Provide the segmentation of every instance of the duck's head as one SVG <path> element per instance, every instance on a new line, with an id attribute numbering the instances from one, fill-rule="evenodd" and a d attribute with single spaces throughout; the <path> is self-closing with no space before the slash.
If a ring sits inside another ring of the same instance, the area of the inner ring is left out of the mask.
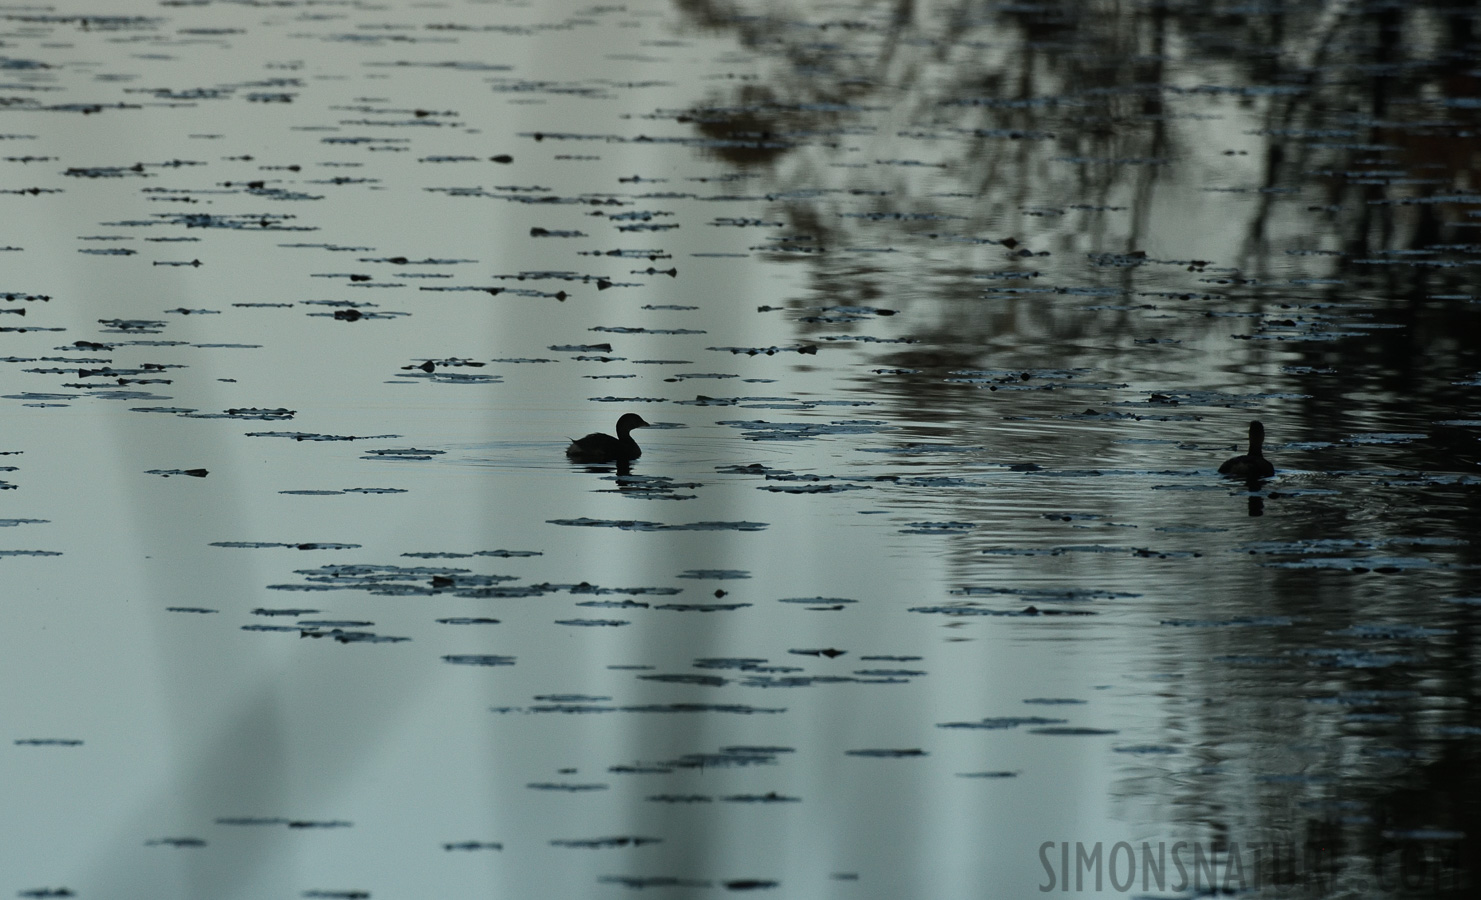
<path id="1" fill-rule="evenodd" d="M 640 415 L 633 413 L 627 413 L 620 417 L 616 424 L 616 428 L 619 436 L 625 435 L 635 428 L 648 427 L 649 425 Z"/>

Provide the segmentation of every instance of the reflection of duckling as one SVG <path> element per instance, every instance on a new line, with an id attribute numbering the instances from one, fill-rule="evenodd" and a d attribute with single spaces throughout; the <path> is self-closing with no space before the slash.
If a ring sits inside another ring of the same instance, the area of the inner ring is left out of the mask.
<path id="1" fill-rule="evenodd" d="M 1249 479 L 1268 477 L 1273 476 L 1275 470 L 1273 464 L 1263 456 L 1264 427 L 1260 421 L 1256 420 L 1249 423 L 1249 449 L 1247 454 L 1234 457 L 1224 462 L 1219 469 L 1219 473 L 1224 475 Z"/>
<path id="2" fill-rule="evenodd" d="M 601 462 L 631 460 L 641 456 L 641 449 L 630 435 L 632 429 L 650 425 L 635 413 L 628 413 L 620 417 L 616 424 L 617 438 L 604 433 L 593 433 L 579 439 L 572 440 L 565 454 L 572 460 L 582 462 Z"/>

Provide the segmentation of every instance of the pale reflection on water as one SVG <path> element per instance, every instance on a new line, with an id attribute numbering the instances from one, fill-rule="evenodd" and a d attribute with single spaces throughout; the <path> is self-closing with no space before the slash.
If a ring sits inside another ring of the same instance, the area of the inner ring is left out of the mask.
<path id="1" fill-rule="evenodd" d="M 1263 842 L 1311 852 L 1287 877 L 1312 893 L 1403 894 L 1375 872 L 1412 867 L 1411 894 L 1467 890 L 1477 810 L 1471 643 L 1476 561 L 1476 208 L 1469 162 L 1474 14 L 1435 7 L 1108 10 L 1090 3 L 745 9 L 698 4 L 470 4 L 169 5 L 104 16 L 8 9 L 0 145 L 4 251 L 0 562 L 4 566 L 0 888 L 20 896 L 702 896 L 755 891 L 795 897 L 1024 896 L 1062 887 L 1061 849 L 1187 842 L 1224 860 Z M 631 467 L 570 464 L 564 443 L 631 410 L 653 422 Z M 1278 476 L 1248 485 L 1216 475 L 1258 417 Z"/>

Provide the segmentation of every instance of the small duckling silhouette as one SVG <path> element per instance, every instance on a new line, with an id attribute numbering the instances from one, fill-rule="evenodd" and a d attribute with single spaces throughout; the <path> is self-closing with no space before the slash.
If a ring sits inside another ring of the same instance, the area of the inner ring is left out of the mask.
<path id="1" fill-rule="evenodd" d="M 638 458 L 642 451 L 630 434 L 633 429 L 650 426 L 640 415 L 628 413 L 620 417 L 616 424 L 617 437 L 602 433 L 592 433 L 578 439 L 572 439 L 566 451 L 567 457 L 573 461 L 588 462 L 626 461 Z"/>
<path id="2" fill-rule="evenodd" d="M 1263 456 L 1264 428 L 1260 421 L 1256 420 L 1249 423 L 1249 448 L 1248 452 L 1225 461 L 1218 470 L 1220 474 L 1250 480 L 1273 476 L 1275 470 L 1272 462 Z"/>

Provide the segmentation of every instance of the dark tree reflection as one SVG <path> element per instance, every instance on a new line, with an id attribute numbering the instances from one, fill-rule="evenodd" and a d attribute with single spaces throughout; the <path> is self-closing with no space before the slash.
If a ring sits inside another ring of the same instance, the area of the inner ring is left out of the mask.
<path id="1" fill-rule="evenodd" d="M 807 268 L 808 292 L 788 299 L 791 308 L 885 305 L 899 310 L 906 344 L 883 344 L 860 369 L 857 389 L 893 411 L 905 441 L 941 439 L 985 446 L 998 460 L 1097 459 L 1108 443 L 1092 430 L 1059 428 L 1056 417 L 1109 403 L 1073 394 L 990 393 L 949 379 L 953 372 L 1085 368 L 1085 378 L 1125 383 L 1115 400 L 1186 423 L 1218 418 L 1242 397 L 1281 398 L 1278 445 L 1319 444 L 1310 479 L 1355 472 L 1365 486 L 1305 518 L 1260 517 L 1287 541 L 1450 541 L 1436 569 L 1407 577 L 1410 593 L 1302 568 L 1270 568 L 1260 584 L 1225 585 L 1222 615 L 1290 615 L 1294 628 L 1210 637 L 1209 657 L 1273 659 L 1268 667 L 1201 673 L 1220 688 L 1196 723 L 1177 721 L 1209 770 L 1232 774 L 1171 791 L 1179 819 L 1221 833 L 1258 833 L 1300 843 L 1317 836 L 1374 861 L 1399 852 L 1471 861 L 1481 794 L 1475 737 L 1481 728 L 1474 674 L 1481 604 L 1433 599 L 1481 595 L 1476 427 L 1481 366 L 1481 65 L 1475 5 L 1444 3 L 901 2 L 809 7 L 686 0 L 675 4 L 687 26 L 730 34 L 749 60 L 701 104 L 676 115 L 713 142 L 713 152 L 747 174 L 746 190 L 770 201 L 769 256 Z M 1319 655 L 1351 647 L 1350 625 L 1386 615 L 1412 622 L 1423 597 L 1423 644 L 1374 636 L 1382 664 Z M 1254 735 L 1262 747 L 1307 743 L 1321 749 L 1234 764 L 1223 747 Z M 1258 782 L 1305 765 L 1344 773 L 1330 782 Z M 1421 432 L 1388 452 L 1349 434 Z M 1161 404 L 1155 397 L 1200 387 L 1229 399 Z M 1378 492 L 1377 487 L 1440 476 L 1421 497 Z M 957 515 L 967 521 L 993 516 L 981 499 L 963 494 Z M 1349 715 L 1313 722 L 1308 710 L 1327 701 L 1349 705 Z M 798 321 L 802 337 L 852 332 L 849 327 Z M 961 571 L 981 572 L 971 540 L 962 539 Z M 1170 790 L 1128 779 L 1127 796 Z M 1255 498 L 1264 510 L 1280 509 L 1275 495 Z"/>

